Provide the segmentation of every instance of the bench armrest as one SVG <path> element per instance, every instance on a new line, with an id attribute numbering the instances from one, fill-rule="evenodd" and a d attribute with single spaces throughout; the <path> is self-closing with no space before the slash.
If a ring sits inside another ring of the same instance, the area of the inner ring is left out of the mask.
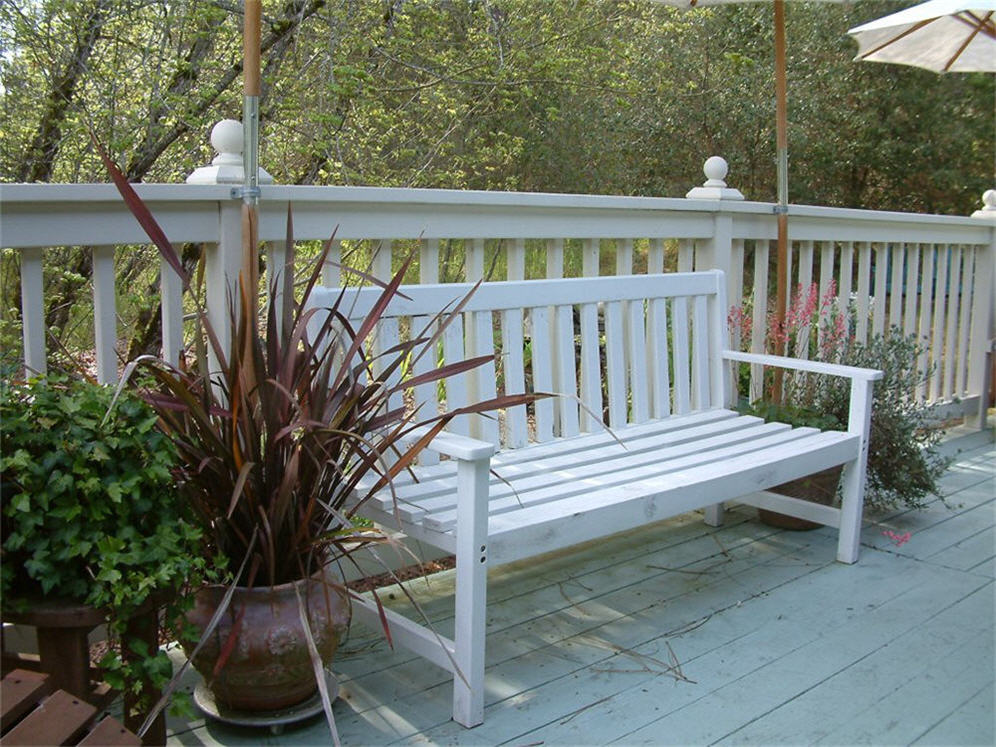
<path id="1" fill-rule="evenodd" d="M 456 459 L 473 461 L 488 459 L 496 452 L 495 444 L 466 436 L 445 431 L 440 431 L 430 442 L 427 447 L 440 454 Z M 428 427 L 420 427 L 411 431 L 406 440 L 415 440 L 425 435 L 429 431 Z"/>
<path id="2" fill-rule="evenodd" d="M 730 350 L 725 350 L 720 353 L 722 358 L 733 361 L 771 366 L 868 381 L 876 381 L 883 378 L 883 371 L 879 370 L 841 365 L 768 354 L 748 353 Z"/>

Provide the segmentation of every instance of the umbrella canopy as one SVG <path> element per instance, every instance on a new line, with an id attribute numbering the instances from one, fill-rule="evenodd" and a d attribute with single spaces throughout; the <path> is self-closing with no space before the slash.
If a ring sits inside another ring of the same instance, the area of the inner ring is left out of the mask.
<path id="1" fill-rule="evenodd" d="M 996 0 L 931 0 L 851 29 L 847 32 L 858 42 L 859 50 L 855 60 L 905 64 L 923 68 L 937 72 L 996 72 L 996 24 L 993 19 L 996 12 Z"/>

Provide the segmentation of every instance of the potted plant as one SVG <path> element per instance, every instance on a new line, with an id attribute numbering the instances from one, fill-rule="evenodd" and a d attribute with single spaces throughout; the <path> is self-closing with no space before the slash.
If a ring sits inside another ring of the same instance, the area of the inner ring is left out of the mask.
<path id="1" fill-rule="evenodd" d="M 822 302 L 816 285 L 798 288 L 781 323 L 769 314 L 767 340 L 779 342 L 787 351 L 832 363 L 883 370 L 884 376 L 874 387 L 867 470 L 865 506 L 882 510 L 900 504 L 915 508 L 923 507 L 925 496 L 938 491 L 937 481 L 949 463 L 935 448 L 943 433 L 931 422 L 929 406 L 915 398 L 916 389 L 929 375 L 918 367 L 923 347 L 915 335 L 906 336 L 896 327 L 865 342 L 857 341 L 851 333 L 853 311 L 840 309 L 832 281 Z M 824 429 L 844 427 L 848 420 L 849 394 L 847 382 L 835 377 L 798 372 L 785 375 L 781 400 L 772 399 L 770 378 L 765 383 L 765 396 L 754 402 L 741 402 L 741 411 L 771 420 Z M 772 491 L 829 505 L 836 500 L 841 468 L 834 468 L 819 475 L 774 487 Z M 764 522 L 783 528 L 812 529 L 821 525 L 763 509 L 758 512 Z M 746 340 L 751 300 L 730 310 L 729 323 Z"/>
<path id="2" fill-rule="evenodd" d="M 94 621 L 105 621 L 112 644 L 101 662 L 104 679 L 124 694 L 128 705 L 147 710 L 152 704 L 142 697 L 162 687 L 173 675 L 169 659 L 155 646 L 136 636 L 131 622 L 138 614 L 155 616 L 155 607 L 163 607 L 167 631 L 184 609 L 183 590 L 200 585 L 209 574 L 202 552 L 204 538 L 185 501 L 180 500 L 172 484 L 178 454 L 167 436 L 157 427 L 158 415 L 141 399 L 127 392 L 114 401 L 114 388 L 55 374 L 22 382 L 3 381 L 0 385 L 0 489 L 2 532 L 2 596 L 5 619 L 17 615 L 35 621 L 44 618 L 42 611 L 75 610 L 80 619 L 81 640 Z M 87 681 L 87 660 L 55 663 L 57 667 L 83 668 L 61 679 Z"/>
<path id="3" fill-rule="evenodd" d="M 203 346 L 193 362 L 179 366 L 151 357 L 141 357 L 125 368 L 125 382 L 141 370 L 154 385 L 138 388 L 160 417 L 159 427 L 175 444 L 180 460 L 178 490 L 194 511 L 209 540 L 211 559 L 225 574 L 229 583 L 202 590 L 187 621 L 202 634 L 188 656 L 209 685 L 218 704 L 239 710 L 270 710 L 288 707 L 319 691 L 331 727 L 332 721 L 323 672 L 349 621 L 348 594 L 334 569 L 360 548 L 388 538 L 357 519 L 367 498 L 386 486 L 409 465 L 454 416 L 529 402 L 535 395 L 504 396 L 445 413 L 416 413 L 396 404 L 414 383 L 413 360 L 432 353 L 446 326 L 462 306 L 442 314 L 388 351 L 375 352 L 370 339 L 385 305 L 396 293 L 414 257 L 410 255 L 388 284 L 381 283 L 381 300 L 359 326 L 352 325 L 342 296 L 328 309 L 309 308 L 310 293 L 318 281 L 324 255 L 317 261 L 297 301 L 289 281 L 294 262 L 294 241 L 288 236 L 284 315 L 271 303 L 262 326 L 258 323 L 255 286 L 240 275 L 239 302 L 231 304 L 230 328 L 224 344 L 201 308 L 195 314 L 201 329 L 194 342 Z M 146 227 L 155 223 L 152 215 L 109 160 L 107 166 L 132 211 Z M 430 383 L 485 363 L 482 357 L 438 368 L 417 377 L 419 383 Z M 171 264 L 180 270 L 179 258 L 159 230 L 148 233 Z"/>

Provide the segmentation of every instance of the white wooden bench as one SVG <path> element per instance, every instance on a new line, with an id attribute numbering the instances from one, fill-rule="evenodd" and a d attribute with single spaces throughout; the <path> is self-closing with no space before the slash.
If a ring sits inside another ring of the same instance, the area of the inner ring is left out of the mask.
<path id="1" fill-rule="evenodd" d="M 727 350 L 725 280 L 721 272 L 486 283 L 478 288 L 427 361 L 452 361 L 494 353 L 496 362 L 446 381 L 444 394 L 449 408 L 494 396 L 499 386 L 507 393 L 538 391 L 562 395 L 504 412 L 501 419 L 462 415 L 432 445 L 446 460 L 432 459 L 396 481 L 394 487 L 363 507 L 363 514 L 420 541 L 456 555 L 455 632 L 452 640 L 397 614 L 388 615 L 394 640 L 454 674 L 454 720 L 469 727 L 483 722 L 487 569 L 496 565 L 552 551 L 701 508 L 708 524 L 721 523 L 722 502 L 736 499 L 839 528 L 837 560 L 853 564 L 858 555 L 872 387 L 881 372 Z M 806 370 L 851 378 L 850 421 L 846 432 L 797 428 L 740 415 L 728 408 L 733 361 Z M 442 308 L 451 307 L 470 290 L 469 284 L 404 286 L 381 325 L 377 345 L 385 350 Z M 826 507 L 764 491 L 774 485 L 844 464 L 842 507 Z M 358 319 L 367 313 L 380 291 L 363 289 L 342 306 Z M 418 386 L 412 396 L 428 412 L 436 412 L 441 386 Z M 380 626 L 377 609 L 355 604 L 355 618 Z M 330 305 L 333 289 L 319 289 L 312 299 L 317 306 Z"/>

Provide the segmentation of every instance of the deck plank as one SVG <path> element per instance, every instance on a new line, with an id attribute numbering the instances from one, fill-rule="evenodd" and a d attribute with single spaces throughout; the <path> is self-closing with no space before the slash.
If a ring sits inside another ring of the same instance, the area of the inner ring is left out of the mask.
<path id="1" fill-rule="evenodd" d="M 788 741 L 809 744 L 824 742 L 832 744 L 859 743 L 867 739 L 892 743 L 908 743 L 964 701 L 966 691 L 974 692 L 992 681 L 992 674 L 971 666 L 980 657 L 992 658 L 993 644 L 991 633 L 984 622 L 986 613 L 993 605 L 992 584 L 988 584 L 864 657 L 843 667 L 839 671 L 770 712 L 756 717 L 749 724 L 727 736 L 721 743 L 771 744 Z M 938 681 L 958 677 L 961 672 L 967 673 L 957 688 L 938 688 Z M 842 721 L 850 725 L 845 731 L 836 728 Z"/>
<path id="2" fill-rule="evenodd" d="M 990 683 L 958 707 L 911 744 L 918 745 L 934 745 L 946 747 L 957 744 L 964 745 L 977 745 L 987 747 L 996 743 L 996 738 L 994 734 L 993 705 L 996 700 L 993 683 Z"/>

